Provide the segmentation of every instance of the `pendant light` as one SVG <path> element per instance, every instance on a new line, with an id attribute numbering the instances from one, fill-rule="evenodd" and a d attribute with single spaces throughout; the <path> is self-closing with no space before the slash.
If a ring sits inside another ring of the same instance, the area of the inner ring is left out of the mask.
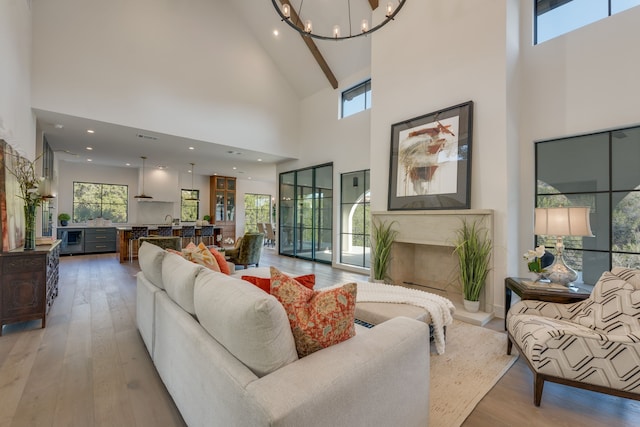
<path id="1" fill-rule="evenodd" d="M 199 201 L 199 198 L 195 197 L 193 197 L 193 193 L 195 189 L 194 186 L 194 168 L 195 164 L 194 163 L 190 163 L 191 167 L 191 171 L 192 181 L 191 189 L 190 194 L 191 192 L 191 197 L 189 198 L 185 198 L 186 201 Z"/>
<path id="2" fill-rule="evenodd" d="M 152 199 L 152 197 L 145 194 L 144 190 L 144 186 L 145 166 L 145 160 L 148 158 L 144 156 L 141 156 L 142 162 L 142 193 L 139 195 L 134 196 L 135 199 L 141 200 L 145 200 Z"/>

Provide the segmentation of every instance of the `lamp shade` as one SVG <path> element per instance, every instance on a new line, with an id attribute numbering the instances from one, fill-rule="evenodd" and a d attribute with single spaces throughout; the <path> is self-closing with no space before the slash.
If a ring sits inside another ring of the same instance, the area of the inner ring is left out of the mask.
<path id="1" fill-rule="evenodd" d="M 535 224 L 534 231 L 536 235 L 574 236 L 592 236 L 589 215 L 590 207 L 555 207 L 553 208 L 535 208 Z"/>

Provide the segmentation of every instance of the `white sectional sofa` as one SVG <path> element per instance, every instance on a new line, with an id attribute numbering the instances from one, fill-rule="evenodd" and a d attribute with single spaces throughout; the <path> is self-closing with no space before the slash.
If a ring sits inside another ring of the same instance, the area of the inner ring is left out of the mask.
<path id="1" fill-rule="evenodd" d="M 391 319 L 371 329 L 358 327 L 354 338 L 298 359 L 292 334 L 284 308 L 274 297 L 238 278 L 211 271 L 148 243 L 143 243 L 139 252 L 140 272 L 137 277 L 137 322 L 140 333 L 159 374 L 188 426 L 404 426 L 427 426 L 429 411 L 429 330 L 425 323 L 402 317 Z"/>

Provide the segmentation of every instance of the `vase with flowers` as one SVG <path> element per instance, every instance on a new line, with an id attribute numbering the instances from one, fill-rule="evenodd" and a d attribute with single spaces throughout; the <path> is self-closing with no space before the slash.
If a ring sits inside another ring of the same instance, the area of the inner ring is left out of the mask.
<path id="1" fill-rule="evenodd" d="M 37 176 L 35 172 L 35 160 L 31 161 L 19 155 L 12 155 L 12 166 L 6 169 L 18 180 L 19 192 L 18 197 L 24 201 L 25 232 L 24 245 L 24 250 L 34 250 L 36 246 L 36 217 L 37 207 L 41 205 L 43 198 L 39 191 L 40 184 L 44 181 L 44 177 Z"/>
<path id="2" fill-rule="evenodd" d="M 534 273 L 537 277 L 536 281 L 547 280 L 547 275 L 548 273 L 545 268 L 553 262 L 553 255 L 546 251 L 545 245 L 540 245 L 533 250 L 528 250 L 523 256 L 527 263 L 528 268 L 530 272 Z"/>

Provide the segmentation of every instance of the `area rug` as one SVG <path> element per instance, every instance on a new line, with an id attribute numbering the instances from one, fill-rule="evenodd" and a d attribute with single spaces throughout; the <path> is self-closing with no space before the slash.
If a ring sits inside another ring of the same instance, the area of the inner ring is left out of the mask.
<path id="1" fill-rule="evenodd" d="M 432 343 L 430 370 L 430 427 L 453 427 L 460 426 L 479 402 L 491 389 L 518 358 L 514 355 L 506 355 L 507 339 L 506 334 L 454 320 L 452 325 L 447 328 L 446 337 L 446 352 L 440 356 L 436 354 L 434 344 Z"/>

